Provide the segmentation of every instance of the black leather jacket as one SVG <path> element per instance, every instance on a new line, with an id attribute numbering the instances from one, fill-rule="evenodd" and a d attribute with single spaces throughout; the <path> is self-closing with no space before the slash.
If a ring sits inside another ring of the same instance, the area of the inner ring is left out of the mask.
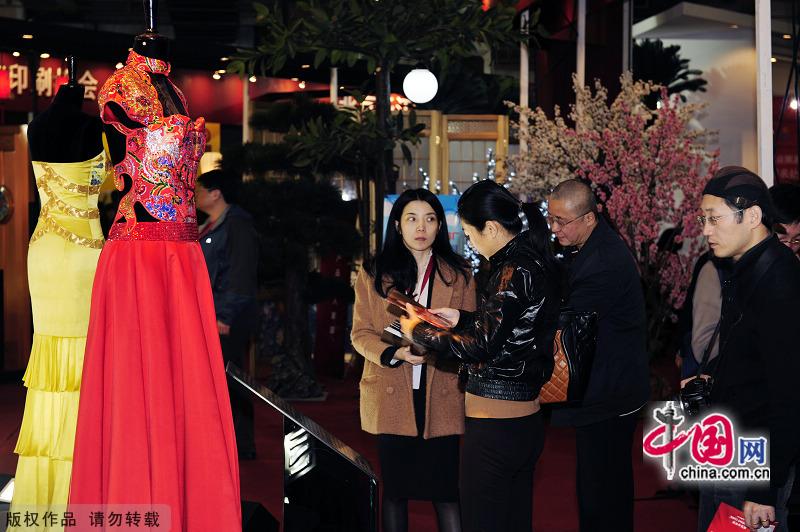
<path id="1" fill-rule="evenodd" d="M 543 384 L 550 378 L 553 368 L 553 345 L 560 303 L 559 277 L 557 272 L 546 272 L 539 256 L 530 243 L 527 231 L 523 231 L 491 257 L 489 279 L 478 299 L 478 308 L 476 312 L 461 311 L 459 322 L 451 331 L 441 331 L 424 323 L 416 325 L 413 336 L 416 342 L 438 352 L 450 352 L 460 358 L 466 367 L 468 375 L 466 391 L 482 397 L 519 401 L 529 401 L 537 398 Z"/>

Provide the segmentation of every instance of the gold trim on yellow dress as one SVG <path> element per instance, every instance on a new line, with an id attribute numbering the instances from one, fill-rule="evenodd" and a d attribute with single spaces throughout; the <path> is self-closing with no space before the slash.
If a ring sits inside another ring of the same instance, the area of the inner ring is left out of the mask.
<path id="1" fill-rule="evenodd" d="M 24 378 L 27 394 L 23 419 L 15 451 L 19 456 L 15 480 L 15 489 L 10 512 L 36 512 L 39 527 L 20 523 L 25 530 L 58 530 L 67 504 L 85 344 L 89 318 L 92 285 L 100 252 L 104 242 L 97 207 L 100 186 L 108 175 L 110 167 L 105 151 L 90 160 L 72 163 L 50 163 L 36 161 L 32 163 L 42 206 L 38 222 L 31 239 L 28 255 L 28 275 L 33 313 L 34 331 L 33 346 Z M 56 515 L 57 526 L 44 526 L 43 516 L 47 511 Z"/>

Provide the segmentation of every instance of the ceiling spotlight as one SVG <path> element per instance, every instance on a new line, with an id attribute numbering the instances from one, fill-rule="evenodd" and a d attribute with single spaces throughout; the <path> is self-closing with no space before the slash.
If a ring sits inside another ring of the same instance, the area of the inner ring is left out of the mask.
<path id="1" fill-rule="evenodd" d="M 116 62 L 115 68 L 118 70 L 124 67 L 123 63 L 119 62 L 117 64 Z"/>
<path id="2" fill-rule="evenodd" d="M 254 76 L 250 76 L 249 80 L 251 83 L 255 83 L 256 81 L 256 76 L 252 75 Z"/>
<path id="3" fill-rule="evenodd" d="M 291 78 L 291 82 L 292 81 L 298 82 L 299 80 L 299 78 L 295 77 Z"/>
<path id="4" fill-rule="evenodd" d="M 221 57 L 220 60 L 224 62 L 229 61 L 229 58 L 227 57 Z"/>
<path id="5" fill-rule="evenodd" d="M 215 72 L 212 76 L 213 79 L 217 80 L 221 79 L 221 77 L 219 73 Z"/>
<path id="6" fill-rule="evenodd" d="M 790 40 L 791 39 L 791 35 L 789 34 L 784 34 L 783 33 L 782 38 L 786 40 Z"/>
<path id="7" fill-rule="evenodd" d="M 301 81 L 298 83 L 298 87 L 301 89 L 304 89 L 306 87 L 306 83 L 305 81 Z"/>
<path id="8" fill-rule="evenodd" d="M 15 50 L 12 54 L 13 57 L 20 57 L 20 52 L 16 51 Z"/>
<path id="9" fill-rule="evenodd" d="M 777 61 L 778 60 L 774 57 L 771 57 L 770 61 L 772 62 L 770 63 L 776 63 Z"/>
<path id="10" fill-rule="evenodd" d="M 45 52 L 40 54 L 40 58 L 45 59 L 46 59 L 50 58 L 50 54 Z"/>
<path id="11" fill-rule="evenodd" d="M 217 73 L 221 74 L 225 74 L 226 72 L 226 70 L 224 69 L 220 69 L 216 71 Z"/>
<path id="12" fill-rule="evenodd" d="M 310 68 L 310 65 L 308 64 L 305 64 L 301 65 L 301 67 L 302 69 L 306 69 Z"/>
<path id="13" fill-rule="evenodd" d="M 339 88 L 340 90 L 344 90 L 345 88 L 344 86 L 340 86 Z"/>
<path id="14" fill-rule="evenodd" d="M 23 34 L 22 37 L 22 39 L 30 40 L 34 38 L 35 37 L 31 34 Z"/>

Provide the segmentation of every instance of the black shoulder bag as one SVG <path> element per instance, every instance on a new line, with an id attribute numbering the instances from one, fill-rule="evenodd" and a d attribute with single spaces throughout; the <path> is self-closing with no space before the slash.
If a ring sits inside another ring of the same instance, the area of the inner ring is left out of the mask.
<path id="1" fill-rule="evenodd" d="M 539 397 L 541 403 L 579 404 L 583 400 L 588 384 L 596 349 L 597 321 L 597 313 L 589 311 L 576 311 L 565 306 L 559 311 L 558 324 L 554 341 L 554 368 L 550 378 L 541 389 Z"/>
<path id="2" fill-rule="evenodd" d="M 713 335 L 705 351 L 701 362 L 696 374 L 681 390 L 679 395 L 684 413 L 690 417 L 696 416 L 702 408 L 710 405 L 710 396 L 714 381 L 713 375 L 706 378 L 700 376 L 706 371 L 711 351 L 720 331 L 722 320 L 722 315 L 718 322 Z M 759 282 L 778 258 L 777 250 L 769 245 L 757 260 L 753 272 L 752 281 L 748 286 L 747 292 L 742 295 L 741 300 L 738 304 L 739 309 L 743 308 L 752 296 Z M 720 345 L 714 375 L 718 374 L 723 360 L 723 352 L 729 338 L 727 338 L 724 345 Z M 736 326 L 741 320 L 744 314 L 740 310 L 739 316 L 732 326 Z"/>

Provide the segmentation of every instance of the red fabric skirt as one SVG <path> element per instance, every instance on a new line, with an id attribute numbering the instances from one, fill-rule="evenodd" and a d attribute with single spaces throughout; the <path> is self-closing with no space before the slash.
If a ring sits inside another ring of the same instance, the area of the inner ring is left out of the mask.
<path id="1" fill-rule="evenodd" d="M 91 312 L 84 364 L 69 502 L 79 512 L 91 505 L 169 505 L 172 531 L 241 531 L 238 460 L 229 399 L 209 279 L 203 255 L 198 242 L 110 240 L 102 250 L 93 287 Z"/>

